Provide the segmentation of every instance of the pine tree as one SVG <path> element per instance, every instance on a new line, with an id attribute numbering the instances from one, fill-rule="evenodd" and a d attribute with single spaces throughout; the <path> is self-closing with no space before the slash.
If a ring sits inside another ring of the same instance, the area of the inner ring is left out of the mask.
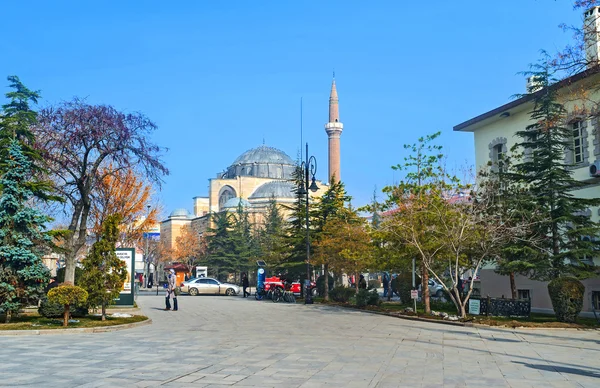
<path id="1" fill-rule="evenodd" d="M 285 252 L 284 237 L 284 220 L 278 205 L 274 197 L 272 197 L 269 201 L 265 216 L 264 228 L 259 232 L 260 248 L 261 255 L 271 268 L 274 268 L 279 271 L 285 271 L 281 266 L 281 262 Z"/>
<path id="2" fill-rule="evenodd" d="M 27 184 L 31 181 L 31 168 L 32 164 L 28 157 L 23 154 L 21 145 L 14 137 L 9 143 L 6 162 L 7 168 L 0 181 L 3 189 L 0 199 L 0 312 L 6 313 L 6 321 L 24 305 L 35 304 L 43 294 L 44 288 L 49 278 L 49 272 L 43 264 L 41 259 L 44 248 L 50 246 L 50 238 L 44 230 L 44 225 L 51 220 L 29 205 L 33 195 Z"/>
<path id="3" fill-rule="evenodd" d="M 284 243 L 287 248 L 287 254 L 282 258 L 281 269 L 286 272 L 292 277 L 296 277 L 303 279 L 307 279 L 306 268 L 306 196 L 299 191 L 295 191 L 295 201 L 289 208 L 290 212 L 287 224 L 284 228 Z M 304 170 L 298 165 L 292 175 L 293 182 L 295 187 L 302 187 L 304 179 Z M 314 238 L 312 230 L 311 231 L 311 240 Z M 313 222 L 309 220 L 309 225 L 314 225 Z"/>
<path id="4" fill-rule="evenodd" d="M 214 227 L 208 229 L 208 235 L 207 240 L 208 246 L 207 263 L 215 272 L 218 279 L 222 274 L 227 274 L 235 271 L 238 266 L 238 259 L 236 249 L 236 244 L 232 236 L 233 221 L 230 213 L 226 212 L 214 213 L 211 215 Z"/>
<path id="5" fill-rule="evenodd" d="M 36 199 L 61 201 L 61 198 L 52 195 L 52 186 L 50 182 L 38 178 L 39 173 L 44 171 L 40 164 L 41 157 L 39 152 L 34 149 L 35 137 L 30 128 L 37 123 L 37 112 L 31 109 L 30 102 L 36 104 L 40 97 L 39 92 L 30 90 L 21 82 L 17 76 L 9 76 L 7 78 L 13 91 L 5 93 L 10 102 L 3 105 L 0 114 L 0 174 L 8 170 L 9 148 L 14 138 L 20 143 L 21 153 L 29 160 L 30 168 L 33 172 L 23 184 L 32 192 Z"/>
<path id="6" fill-rule="evenodd" d="M 530 115 L 533 123 L 517 133 L 521 140 L 516 146 L 526 155 L 521 162 L 515 165 L 516 173 L 513 177 L 526 187 L 531 198 L 539 207 L 543 218 L 534 233 L 547 237 L 540 242 L 541 252 L 530 260 L 533 268 L 532 277 L 541 280 L 550 280 L 563 275 L 574 275 L 582 278 L 591 275 L 592 268 L 583 260 L 595 256 L 594 243 L 583 239 L 583 236 L 599 236 L 600 226 L 585 215 L 586 209 L 600 205 L 600 198 L 587 199 L 575 197 L 574 191 L 585 187 L 586 183 L 573 178 L 572 162 L 565 161 L 565 152 L 573 150 L 573 133 L 565 124 L 567 113 L 563 105 L 557 102 L 557 88 L 552 85 L 555 81 L 551 73 L 550 66 L 547 62 L 533 66 L 533 70 L 529 73 L 543 89 L 534 95 L 534 107 Z"/>
<path id="7" fill-rule="evenodd" d="M 127 276 L 127 271 L 126 264 L 116 256 L 116 243 L 119 237 L 119 224 L 121 220 L 121 216 L 117 214 L 113 214 L 108 216 L 103 223 L 100 240 L 94 243 L 89 254 L 82 262 L 84 271 L 82 276 L 81 283 L 82 287 L 88 292 L 88 304 L 93 307 L 101 306 L 102 312 L 102 320 L 106 320 L 106 307 L 114 303 L 114 301 L 119 295 L 123 287 L 124 282 Z"/>

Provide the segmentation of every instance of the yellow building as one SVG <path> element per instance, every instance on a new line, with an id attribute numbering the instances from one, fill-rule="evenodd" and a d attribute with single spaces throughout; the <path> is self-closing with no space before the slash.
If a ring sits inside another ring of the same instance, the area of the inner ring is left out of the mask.
<path id="1" fill-rule="evenodd" d="M 587 42 L 588 58 L 593 67 L 563 80 L 554 86 L 558 91 L 558 101 L 564 105 L 568 113 L 565 124 L 572 130 L 573 138 L 572 150 L 567 150 L 564 156 L 566 164 L 571 164 L 576 179 L 586 182 L 587 186 L 573 193 L 580 198 L 600 198 L 600 69 L 598 58 L 597 42 Z M 532 123 L 530 114 L 533 108 L 534 92 L 477 116 L 454 127 L 455 131 L 470 132 L 474 133 L 475 157 L 476 166 L 478 170 L 487 166 L 490 161 L 493 168 L 497 168 L 497 164 L 520 139 L 515 132 L 523 130 Z M 516 280 L 519 298 L 531 298 L 532 311 L 551 312 L 552 308 L 546 282 L 533 281 L 523 276 L 518 275 Z M 498 297 L 511 295 L 508 277 L 495 274 L 493 266 L 481 269 L 481 294 Z M 600 309 L 600 278 L 595 278 L 582 281 L 586 288 L 583 312 L 591 312 L 592 299 L 596 309 Z M 600 7 L 595 7 L 585 13 L 586 23 L 600 24 Z M 586 210 L 586 214 L 594 221 L 600 221 L 600 208 L 591 208 Z M 531 91 L 536 89 L 531 78 L 527 80 L 527 89 Z M 592 259 L 596 265 L 600 264 L 598 257 Z"/>

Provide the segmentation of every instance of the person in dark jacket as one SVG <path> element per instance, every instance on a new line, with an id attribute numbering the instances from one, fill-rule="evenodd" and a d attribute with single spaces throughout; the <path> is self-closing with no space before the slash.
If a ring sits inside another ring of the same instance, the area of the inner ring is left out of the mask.
<path id="1" fill-rule="evenodd" d="M 362 274 L 360 275 L 359 284 L 358 282 L 359 289 L 366 289 L 367 287 L 367 283 L 363 275 Z"/>
<path id="2" fill-rule="evenodd" d="M 244 299 L 245 297 L 246 299 L 247 295 L 250 296 L 250 292 L 246 291 L 249 286 L 249 281 L 247 276 L 245 272 L 242 277 L 243 295 Z"/>

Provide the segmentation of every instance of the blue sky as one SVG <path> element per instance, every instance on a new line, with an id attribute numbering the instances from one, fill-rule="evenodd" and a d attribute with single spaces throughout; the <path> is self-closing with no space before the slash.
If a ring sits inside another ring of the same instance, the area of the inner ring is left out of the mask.
<path id="1" fill-rule="evenodd" d="M 122 110 L 143 112 L 160 126 L 152 140 L 170 150 L 164 158 L 170 172 L 159 195 L 167 213 L 180 206 L 192 210 L 192 197 L 207 194 L 208 180 L 231 164 L 238 155 L 263 143 L 283 150 L 295 159 L 300 149 L 300 98 L 304 106 L 304 138 L 319 163 L 318 178 L 327 180 L 327 138 L 324 130 L 332 72 L 335 68 L 344 131 L 341 141 L 343 179 L 356 207 L 368 203 L 374 192 L 402 178 L 389 167 L 401 162 L 405 154 L 402 144 L 415 142 L 418 137 L 442 130 L 441 140 L 451 168 L 474 164 L 472 133 L 454 133 L 451 127 L 510 100 L 512 94 L 525 92 L 525 77 L 518 74 L 539 58 L 540 48 L 553 53 L 570 41 L 571 36 L 558 28 L 559 23 L 581 25 L 581 13 L 572 10 L 572 1 L 513 0 L 501 1 L 431 1 L 425 2 L 389 1 L 215 1 L 134 1 L 71 2 L 57 1 L 4 2 L 0 7 L 3 18 L 0 28 L 0 77 L 17 74 L 28 87 L 42 90 L 42 106 L 77 96 L 87 97 L 89 102 L 110 104 Z"/>

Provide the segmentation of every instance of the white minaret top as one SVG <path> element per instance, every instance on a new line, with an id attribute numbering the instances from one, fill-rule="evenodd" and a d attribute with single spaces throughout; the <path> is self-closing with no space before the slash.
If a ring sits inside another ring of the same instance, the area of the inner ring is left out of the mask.
<path id="1" fill-rule="evenodd" d="M 328 180 L 331 184 L 334 180 L 338 181 L 341 180 L 340 157 L 340 137 L 343 130 L 343 125 L 340 121 L 339 116 L 339 101 L 336 87 L 335 78 L 333 78 L 329 101 L 329 122 L 325 125 L 325 129 L 328 136 L 329 150 L 328 160 L 329 164 L 329 173 Z"/>

